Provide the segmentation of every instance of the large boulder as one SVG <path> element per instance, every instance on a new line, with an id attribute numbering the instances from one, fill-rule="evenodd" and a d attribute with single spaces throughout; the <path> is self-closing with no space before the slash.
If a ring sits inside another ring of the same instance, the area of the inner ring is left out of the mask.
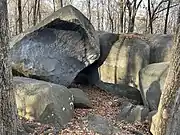
<path id="1" fill-rule="evenodd" d="M 149 54 L 150 50 L 149 46 L 145 41 L 140 38 L 135 36 L 127 39 L 128 35 L 119 35 L 119 37 L 117 41 L 111 46 L 113 47 L 107 47 L 110 48 L 109 52 L 107 53 L 108 55 L 106 59 L 102 65 L 99 69 L 100 77 L 103 82 L 105 82 L 117 84 L 123 81 L 126 85 L 127 84 L 133 83 L 135 87 L 137 84 L 137 77 L 139 70 L 146 66 L 149 62 Z"/>
<path id="2" fill-rule="evenodd" d="M 80 71 L 91 64 L 96 60 L 97 60 L 100 54 L 99 41 L 96 35 L 96 33 L 92 25 L 88 20 L 82 13 L 72 6 L 67 6 L 55 12 L 44 20 L 34 27 L 14 38 L 10 43 L 11 47 L 11 57 L 13 70 L 17 71 L 25 76 L 52 82 L 58 84 L 69 86 Z"/>
<path id="3" fill-rule="evenodd" d="M 13 80 L 16 101 L 17 105 L 18 113 L 21 116 L 26 118 L 30 120 L 35 120 L 39 121 L 43 123 L 53 124 L 61 128 L 67 124 L 71 119 L 73 115 L 74 108 L 73 101 L 74 103 L 74 98 L 73 96 L 68 90 L 65 86 L 50 83 L 33 79 L 20 77 L 14 77 Z"/>
<path id="4" fill-rule="evenodd" d="M 154 63 L 165 62 L 169 61 L 170 53 L 171 55 L 171 50 L 173 43 L 173 36 L 168 34 L 154 34 L 156 35 L 151 35 L 149 39 L 150 45 L 150 63 Z"/>
<path id="5" fill-rule="evenodd" d="M 100 75 L 99 74 L 98 69 L 103 63 L 107 57 L 110 51 L 112 46 L 118 39 L 118 34 L 116 34 L 105 32 L 100 32 L 98 31 L 97 33 L 99 38 L 100 48 L 100 56 L 98 60 L 97 60 L 92 64 L 82 70 L 76 77 L 74 81 L 75 83 L 88 84 L 93 85 L 97 83 L 100 79 Z"/>
<path id="6" fill-rule="evenodd" d="M 165 80 L 168 72 L 169 66 L 169 62 L 164 62 L 160 63 L 157 63 L 151 64 L 140 70 L 139 75 L 139 84 L 138 86 L 140 90 L 142 97 L 144 105 L 148 106 L 151 110 L 156 110 L 158 106 L 161 94 L 164 87 Z"/>

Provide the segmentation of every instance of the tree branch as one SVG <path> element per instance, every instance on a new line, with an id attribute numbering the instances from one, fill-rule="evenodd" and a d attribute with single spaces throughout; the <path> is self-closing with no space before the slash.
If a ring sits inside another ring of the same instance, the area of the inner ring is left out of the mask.
<path id="1" fill-rule="evenodd" d="M 163 0 L 161 1 L 160 1 L 158 5 L 156 7 L 154 11 L 155 14 L 156 12 L 161 5 L 162 4 L 165 2 L 169 1 L 167 0 Z"/>
<path id="2" fill-rule="evenodd" d="M 157 14 L 167 9 L 167 7 L 165 8 L 160 10 L 155 13 L 156 14 Z M 180 4 L 175 4 L 173 5 L 172 5 L 168 8 L 172 8 L 178 6 Z"/>

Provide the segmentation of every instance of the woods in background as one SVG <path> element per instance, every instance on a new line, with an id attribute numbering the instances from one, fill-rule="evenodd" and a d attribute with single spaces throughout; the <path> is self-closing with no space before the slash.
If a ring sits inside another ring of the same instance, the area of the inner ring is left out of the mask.
<path id="1" fill-rule="evenodd" d="M 35 25 L 43 19 L 60 8 L 69 4 L 71 4 L 81 11 L 92 23 L 96 29 L 96 30 L 107 31 L 115 33 L 126 33 L 130 32 L 143 33 L 147 34 L 149 33 L 153 34 L 158 33 L 173 33 L 174 29 L 176 25 L 176 14 L 178 6 L 178 0 L 118 0 L 63 0 L 31 0 L 33 1 L 27 0 L 8 0 L 9 12 L 8 10 L 9 15 L 10 37 L 12 37 L 24 31 L 34 25 Z"/>

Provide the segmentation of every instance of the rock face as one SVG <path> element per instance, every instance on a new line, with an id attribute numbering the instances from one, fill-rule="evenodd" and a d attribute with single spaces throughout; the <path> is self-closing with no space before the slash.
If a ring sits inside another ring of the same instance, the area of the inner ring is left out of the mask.
<path id="1" fill-rule="evenodd" d="M 107 57 L 110 51 L 112 46 L 118 39 L 118 35 L 116 34 L 104 32 L 97 32 L 99 38 L 100 48 L 100 56 L 98 60 L 97 60 L 92 64 L 87 67 L 81 71 L 75 79 L 75 82 L 78 83 L 94 85 L 95 84 L 100 80 L 100 78 L 99 74 L 98 69 L 103 63 Z"/>
<path id="2" fill-rule="evenodd" d="M 144 121 L 148 115 L 149 111 L 149 109 L 139 105 L 134 105 L 131 103 L 124 103 L 121 107 L 121 109 L 120 113 L 118 117 L 119 120 L 124 120 L 129 122 Z"/>
<path id="3" fill-rule="evenodd" d="M 87 96 L 81 89 L 75 88 L 69 88 L 71 89 L 67 89 L 70 91 L 74 98 L 74 104 L 75 108 L 91 108 L 92 106 L 91 102 Z"/>
<path id="4" fill-rule="evenodd" d="M 128 38 L 124 35 L 120 35 L 118 41 L 116 41 L 110 49 L 110 50 L 106 59 L 103 64 L 100 68 L 99 70 L 100 74 L 100 77 L 103 82 L 105 82 L 117 84 L 122 81 L 124 81 L 125 84 L 129 84 L 132 83 L 137 84 L 137 81 L 136 81 L 139 70 L 146 66 L 149 62 L 149 54 L 150 50 L 149 46 L 146 42 L 141 39 L 137 37 Z"/>
<path id="5" fill-rule="evenodd" d="M 34 119 L 39 121 L 43 123 L 50 123 L 55 125 L 59 127 L 63 127 L 65 125 L 71 120 L 73 113 L 74 108 L 73 101 L 73 95 L 69 92 L 65 86 L 63 86 L 46 82 L 27 78 L 19 77 L 14 77 L 13 80 L 15 92 L 15 96 L 18 110 L 18 114 L 21 116 L 31 120 Z"/>
<path id="6" fill-rule="evenodd" d="M 142 102 L 142 100 L 140 92 L 138 89 L 131 87 L 125 84 L 114 84 L 102 82 L 99 82 L 95 85 L 98 87 L 103 90 L 112 94 L 119 97 L 125 97 L 129 99 L 130 99 L 137 101 L 140 105 Z"/>
<path id="7" fill-rule="evenodd" d="M 169 64 L 169 62 L 163 62 L 161 63 L 157 63 L 151 64 L 147 66 L 141 70 L 140 69 L 139 76 L 139 87 L 142 97 L 144 105 L 148 106 L 151 110 L 156 110 L 158 106 L 161 93 L 164 87 L 165 80 L 167 75 Z"/>
<path id="8" fill-rule="evenodd" d="M 170 54 L 173 43 L 173 37 L 172 35 L 164 34 L 155 34 L 157 35 L 152 35 L 149 40 L 150 42 L 150 63 L 154 63 L 165 62 L 169 61 Z"/>
<path id="9" fill-rule="evenodd" d="M 75 8 L 71 6 L 67 6 L 55 12 L 37 25 L 26 32 L 19 35 L 10 43 L 11 47 L 11 57 L 13 70 L 14 70 L 26 76 L 34 78 L 52 82 L 57 84 L 61 84 L 67 86 L 71 84 L 73 80 L 80 71 L 97 60 L 100 54 L 99 41 L 96 35 L 95 31 L 93 27 L 86 17 L 79 11 Z"/>

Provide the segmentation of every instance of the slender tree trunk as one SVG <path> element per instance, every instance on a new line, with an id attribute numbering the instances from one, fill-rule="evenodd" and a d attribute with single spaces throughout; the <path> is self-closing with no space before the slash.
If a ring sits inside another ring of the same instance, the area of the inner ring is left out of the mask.
<path id="1" fill-rule="evenodd" d="M 120 23 L 120 15 L 118 13 L 117 17 L 118 21 L 117 19 L 117 32 L 119 35 L 120 31 L 120 26 L 121 28 Z"/>
<path id="2" fill-rule="evenodd" d="M 63 7 L 63 0 L 58 0 L 58 8 L 59 6 L 58 10 L 59 9 Z"/>
<path id="3" fill-rule="evenodd" d="M 120 0 L 120 32 L 123 33 L 124 25 L 124 7 L 125 3 L 124 5 L 125 1 L 126 0 Z"/>
<path id="4" fill-rule="evenodd" d="M 134 31 L 134 29 L 135 17 L 133 17 L 129 16 L 129 20 L 128 25 L 129 23 L 128 28 L 128 34 L 130 31 L 130 33 Z"/>
<path id="5" fill-rule="evenodd" d="M 117 20 L 115 18 L 114 23 L 114 30 L 116 33 L 117 29 Z"/>
<path id="6" fill-rule="evenodd" d="M 97 0 L 97 5 L 96 6 L 97 10 L 96 8 L 97 12 L 97 29 L 100 30 L 100 16 L 99 7 L 100 9 L 99 3 L 100 5 L 99 0 Z"/>
<path id="7" fill-rule="evenodd" d="M 56 11 L 56 7 L 55 0 L 53 0 L 53 5 L 54 13 Z"/>
<path id="8" fill-rule="evenodd" d="M 12 86 L 12 76 L 10 64 L 8 60 L 8 53 L 9 49 L 8 42 L 8 26 L 7 7 L 7 1 L 5 0 L 0 0 L 0 66 L 1 64 L 0 69 L 0 135 L 17 135 L 17 111 L 16 107 L 15 98 L 14 92 Z"/>
<path id="9" fill-rule="evenodd" d="M 177 119 L 178 114 L 177 113 L 178 110 L 177 107 L 179 108 L 178 99 L 179 101 L 179 95 L 176 95 L 177 91 L 180 87 L 180 7 L 179 10 L 179 16 L 177 20 L 178 20 L 178 27 L 175 36 L 174 41 L 174 45 L 172 49 L 172 53 L 170 65 L 169 70 L 165 83 L 164 90 L 161 96 L 157 114 L 154 116 L 153 117 L 151 127 L 151 131 L 153 135 L 179 135 L 179 127 L 178 123 L 180 123 L 179 118 Z M 172 128 L 171 126 L 173 126 L 170 124 L 174 124 L 176 126 Z"/>
<path id="10" fill-rule="evenodd" d="M 134 30 L 135 21 L 136 17 L 136 14 L 138 10 L 140 5 L 141 5 L 142 1 L 143 0 L 140 0 L 137 4 L 137 0 L 133 0 L 133 2 L 132 2 L 129 0 L 127 0 L 126 4 L 129 11 L 129 19 L 128 32 L 133 32 Z"/>
<path id="11" fill-rule="evenodd" d="M 88 11 L 89 20 L 91 23 L 91 0 L 89 0 L 87 1 Z"/>
<path id="12" fill-rule="evenodd" d="M 148 6 L 149 20 L 149 30 L 152 35 L 153 33 L 153 26 L 152 22 L 153 22 L 152 18 L 151 9 L 151 0 L 148 0 Z"/>
<path id="13" fill-rule="evenodd" d="M 18 17 L 19 27 L 19 32 L 20 34 L 23 30 L 22 16 L 22 11 L 21 4 L 21 0 L 18 0 L 18 11 L 19 19 Z"/>
<path id="14" fill-rule="evenodd" d="M 18 35 L 18 18 L 17 11 L 17 7 L 15 7 L 15 35 Z"/>
<path id="15" fill-rule="evenodd" d="M 124 20 L 123 18 L 124 22 L 124 26 L 123 24 L 124 30 L 123 28 L 123 33 L 126 33 L 127 29 L 126 28 L 127 24 L 126 26 L 127 20 L 127 16 L 125 11 L 124 14 Z M 125 10 L 126 12 L 126 8 L 125 6 Z"/>
<path id="16" fill-rule="evenodd" d="M 34 3 L 33 18 L 33 25 L 35 26 L 37 22 L 37 2 L 39 1 L 35 0 Z"/>
<path id="17" fill-rule="evenodd" d="M 108 0 L 108 8 L 107 6 L 108 10 L 108 16 L 110 23 L 110 29 L 113 34 L 114 30 L 114 21 L 112 17 L 112 14 L 114 13 L 112 13 L 110 8 L 112 7 L 110 7 L 111 5 L 110 1 L 112 0 Z"/>
<path id="18" fill-rule="evenodd" d="M 170 8 L 171 0 L 168 0 L 168 3 L 166 15 L 164 29 L 164 34 L 168 33 L 167 32 L 167 28 L 168 20 L 169 12 Z"/>
<path id="19" fill-rule="evenodd" d="M 38 0 L 37 13 L 37 14 L 39 18 L 39 23 L 41 20 L 41 11 L 40 7 L 41 3 L 41 0 Z"/>
<path id="20" fill-rule="evenodd" d="M 105 1 L 101 0 L 102 7 L 101 16 L 101 29 L 103 32 L 104 28 L 104 2 Z"/>

